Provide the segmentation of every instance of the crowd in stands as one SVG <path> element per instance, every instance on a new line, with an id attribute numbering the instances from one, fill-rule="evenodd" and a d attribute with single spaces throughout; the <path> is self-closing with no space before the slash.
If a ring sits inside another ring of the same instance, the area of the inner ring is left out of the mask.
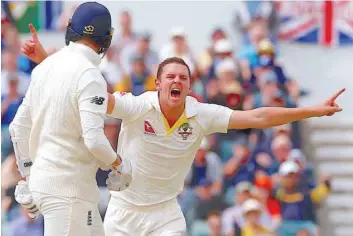
<path id="1" fill-rule="evenodd" d="M 209 136 L 203 140 L 190 171 L 185 181 L 185 187 L 178 199 L 186 219 L 189 234 L 193 236 L 253 236 L 262 235 L 299 236 L 318 235 L 317 209 L 330 192 L 330 178 L 323 175 L 318 179 L 301 148 L 300 127 L 298 123 L 295 123 L 263 130 L 252 129 L 231 131 L 226 134 L 220 134 Z M 135 32 L 132 17 L 130 11 L 124 11 L 120 15 L 116 34 L 111 47 L 106 54 L 101 65 L 101 71 L 107 81 L 109 91 L 131 92 L 135 95 L 139 95 L 145 91 L 155 90 L 155 76 L 158 63 L 167 58 L 174 56 L 183 58 L 190 67 L 192 74 L 192 91 L 190 95 L 203 102 L 220 104 L 236 110 L 247 110 L 266 106 L 289 107 L 296 107 L 303 92 L 296 81 L 287 75 L 278 60 L 280 49 L 277 43 L 274 13 L 270 10 L 266 16 L 256 14 L 246 21 L 237 19 L 238 25 L 243 34 L 243 42 L 236 50 L 230 37 L 231 32 L 226 32 L 221 26 L 210 30 L 209 46 L 197 57 L 188 43 L 188 36 L 182 27 L 173 27 L 169 32 L 169 41 L 158 50 L 150 46 L 154 36 L 147 32 Z M 43 236 L 43 219 L 40 217 L 34 220 L 29 219 L 25 210 L 20 208 L 14 199 L 14 189 L 21 177 L 17 170 L 12 144 L 9 135 L 8 127 L 15 115 L 29 85 L 31 71 L 36 65 L 20 53 L 21 41 L 16 28 L 10 20 L 2 20 L 2 38 L 1 119 L 2 205 L 2 235 L 21 236 Z M 97 182 L 101 190 L 100 210 L 103 218 L 109 199 L 109 192 L 105 184 L 108 172 L 98 171 Z M 120 120 L 106 118 L 105 132 L 113 147 L 116 147 L 120 128 Z M 70 14 L 66 11 L 59 23 L 66 22 Z M 58 24 L 59 30 L 65 30 L 64 24 Z M 60 49 L 52 49 L 52 53 Z"/>

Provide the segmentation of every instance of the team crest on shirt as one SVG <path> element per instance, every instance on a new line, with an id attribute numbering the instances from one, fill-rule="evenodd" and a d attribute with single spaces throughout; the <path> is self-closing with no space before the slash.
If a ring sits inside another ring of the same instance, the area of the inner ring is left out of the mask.
<path id="1" fill-rule="evenodd" d="M 192 134 L 192 132 L 193 128 L 191 127 L 189 123 L 183 123 L 178 129 L 178 134 L 184 139 L 182 140 L 187 140 L 188 136 Z"/>

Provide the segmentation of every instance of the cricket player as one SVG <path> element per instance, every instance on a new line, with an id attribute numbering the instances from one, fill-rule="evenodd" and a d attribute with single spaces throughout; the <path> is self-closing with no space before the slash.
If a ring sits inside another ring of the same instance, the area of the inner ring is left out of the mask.
<path id="1" fill-rule="evenodd" d="M 20 181 L 16 188 L 15 195 L 16 200 L 24 207 L 28 209 L 30 217 L 35 218 L 40 211 L 44 217 L 45 236 L 84 236 L 88 235 L 103 236 L 104 232 L 102 221 L 98 210 L 99 190 L 95 179 L 98 168 L 113 169 L 109 176 L 115 176 L 108 180 L 108 188 L 119 191 L 128 187 L 131 181 L 131 166 L 129 160 L 122 160 L 113 149 L 104 134 L 104 119 L 106 115 L 108 101 L 107 84 L 97 68 L 102 56 L 109 47 L 112 39 L 111 16 L 107 8 L 97 2 L 88 2 L 80 5 L 74 13 L 67 27 L 66 38 L 67 46 L 45 60 L 33 70 L 30 86 L 22 104 L 10 126 L 10 131 L 19 170 L 25 180 Z"/>
<path id="2" fill-rule="evenodd" d="M 134 96 L 130 93 L 122 93 L 118 92 L 108 95 L 108 115 L 123 120 L 119 138 L 117 151 L 119 155 L 130 158 L 132 169 L 132 181 L 129 188 L 119 192 L 113 191 L 105 217 L 104 227 L 106 235 L 117 236 L 178 236 L 187 234 L 185 220 L 177 201 L 177 197 L 183 188 L 185 178 L 189 171 L 196 153 L 204 136 L 219 132 L 226 132 L 230 129 L 245 129 L 252 128 L 261 129 L 268 128 L 312 117 L 329 116 L 342 110 L 335 102 L 336 98 L 345 91 L 342 89 L 321 105 L 311 107 L 295 108 L 265 107 L 247 111 L 235 111 L 219 105 L 201 103 L 192 97 L 188 96 L 191 88 L 191 75 L 189 67 L 182 59 L 174 57 L 165 60 L 158 67 L 155 92 L 146 92 L 139 96 Z M 40 47 L 40 42 L 30 45 L 31 42 L 26 42 L 23 47 L 23 52 L 31 58 L 35 58 Z M 39 55 L 38 62 L 40 63 L 45 57 Z"/>

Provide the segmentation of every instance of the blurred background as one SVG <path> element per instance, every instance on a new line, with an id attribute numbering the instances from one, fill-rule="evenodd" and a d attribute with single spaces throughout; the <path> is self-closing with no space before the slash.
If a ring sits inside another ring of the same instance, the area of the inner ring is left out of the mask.
<path id="1" fill-rule="evenodd" d="M 154 90 L 155 73 L 158 64 L 167 57 L 176 56 L 183 58 L 192 69 L 193 89 L 190 95 L 203 102 L 215 103 L 239 110 L 246 110 L 264 106 L 280 106 L 291 107 L 313 105 L 321 102 L 342 87 L 348 89 L 338 101 L 345 111 L 334 116 L 300 122 L 264 130 L 245 130 L 213 135 L 204 139 L 185 183 L 185 188 L 178 198 L 187 222 L 189 236 L 239 236 L 254 236 L 266 229 L 274 235 L 287 236 L 312 235 L 335 236 L 351 236 L 353 231 L 353 119 L 352 93 L 353 85 L 353 1 L 306 1 L 288 2 L 282 1 L 186 2 L 134 2 L 100 1 L 111 11 L 115 30 L 112 46 L 103 59 L 100 68 L 108 84 L 109 91 L 125 91 L 138 95 L 148 90 Z M 1 119 L 1 179 L 2 235 L 21 236 L 43 236 L 43 219 L 30 220 L 14 199 L 14 189 L 20 178 L 16 165 L 12 144 L 9 138 L 8 128 L 28 88 L 31 72 L 36 65 L 20 54 L 21 43 L 30 38 L 28 23 L 33 23 L 38 31 L 40 40 L 48 52 L 54 53 L 64 46 L 65 25 L 80 1 L 2 1 L 1 24 Z M 109 193 L 105 185 L 108 172 L 98 171 L 97 180 L 101 190 L 100 210 L 103 219 L 109 199 Z M 106 119 L 105 131 L 112 145 L 116 147 L 121 120 Z"/>

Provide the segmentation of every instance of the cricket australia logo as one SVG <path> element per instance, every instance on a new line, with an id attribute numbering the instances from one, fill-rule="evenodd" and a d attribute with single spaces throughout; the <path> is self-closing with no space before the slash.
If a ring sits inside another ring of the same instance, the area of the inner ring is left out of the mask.
<path id="1" fill-rule="evenodd" d="M 189 123 L 185 123 L 181 125 L 178 129 L 178 134 L 184 139 L 182 140 L 187 140 L 188 136 L 192 134 L 192 132 L 193 128 L 191 127 Z"/>

